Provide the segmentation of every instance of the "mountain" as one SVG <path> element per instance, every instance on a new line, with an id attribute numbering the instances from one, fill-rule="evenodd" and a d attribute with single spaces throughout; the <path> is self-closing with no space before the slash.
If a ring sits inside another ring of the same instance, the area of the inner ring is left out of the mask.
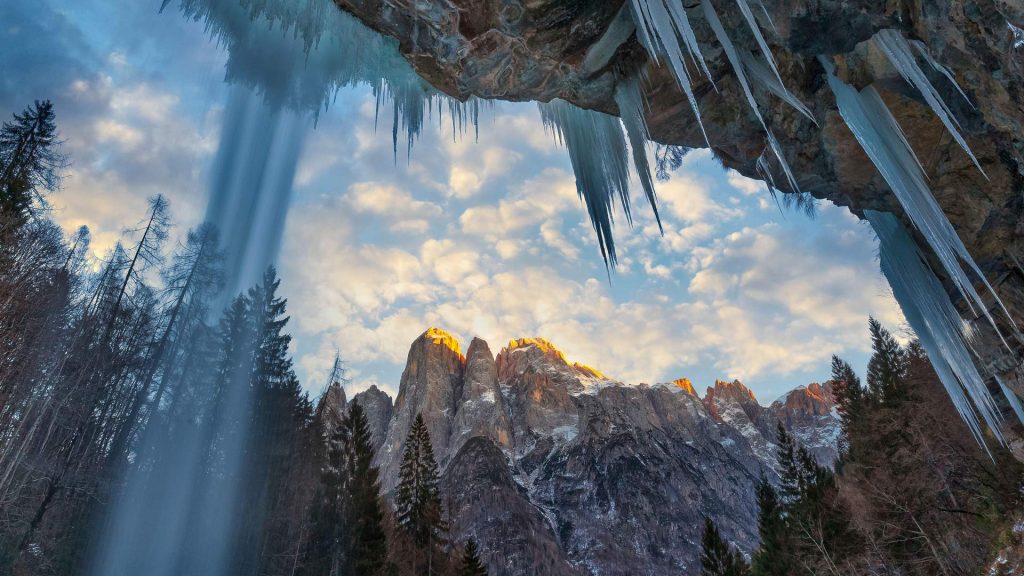
<path id="1" fill-rule="evenodd" d="M 813 384 L 791 391 L 770 406 L 762 406 L 743 383 L 718 381 L 701 398 L 688 378 L 665 383 L 628 385 L 607 377 L 594 368 L 571 362 L 550 342 L 541 338 L 514 339 L 494 357 L 487 342 L 475 337 L 464 356 L 456 338 L 433 327 L 412 343 L 393 408 L 387 395 L 374 387 L 354 396 L 368 411 L 386 493 L 395 489 L 407 429 L 418 412 L 424 416 L 442 470 L 442 494 L 451 513 L 455 541 L 476 538 L 493 575 L 505 576 L 543 574 L 571 576 L 582 575 L 697 573 L 703 516 L 713 517 L 727 539 L 749 551 L 757 544 L 754 486 L 763 473 L 772 478 L 775 423 L 780 420 L 826 465 L 835 461 L 838 426 L 829 384 Z M 344 393 L 328 393 L 323 402 L 344 403 Z M 345 404 L 318 408 L 318 413 L 334 414 Z"/>

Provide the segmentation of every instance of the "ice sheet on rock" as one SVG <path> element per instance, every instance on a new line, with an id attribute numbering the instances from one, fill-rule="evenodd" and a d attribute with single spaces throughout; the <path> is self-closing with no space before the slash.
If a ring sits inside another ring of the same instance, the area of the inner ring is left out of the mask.
<path id="1" fill-rule="evenodd" d="M 876 33 L 874 40 L 902 77 L 908 82 L 916 87 L 956 141 L 968 155 L 984 176 L 984 171 L 960 132 L 960 125 L 949 108 L 918 64 L 909 42 L 897 30 L 885 29 Z M 966 96 L 947 70 L 932 59 L 927 51 L 923 51 L 930 64 L 952 81 L 957 90 L 966 98 Z"/>
<path id="2" fill-rule="evenodd" d="M 1012 37 L 1013 49 L 1024 47 L 1024 29 L 1021 28 L 1007 21 L 1007 26 L 1011 33 Z"/>
<path id="3" fill-rule="evenodd" d="M 1004 442 L 999 425 L 1001 420 L 997 406 L 973 360 L 970 346 L 971 336 L 969 328 L 960 316 L 943 287 L 925 261 L 917 245 L 898 219 L 893 214 L 865 210 L 865 216 L 879 238 L 880 264 L 906 319 L 919 339 L 950 398 L 980 444 L 985 445 L 977 415 L 979 415 L 1000 441 Z"/>
<path id="4" fill-rule="evenodd" d="M 620 120 L 616 117 L 594 111 L 582 109 L 562 100 L 554 100 L 548 103 L 538 103 L 545 129 L 553 134 L 556 140 L 568 150 L 575 177 L 578 194 L 585 203 L 599 242 L 602 255 L 606 263 L 613 265 L 617 262 L 613 237 L 614 203 L 618 200 L 627 219 L 631 220 L 629 201 L 627 147 Z"/>
<path id="5" fill-rule="evenodd" d="M 632 76 L 618 81 L 615 94 L 615 99 L 618 106 L 622 123 L 625 129 L 632 155 L 635 171 L 656 218 L 659 229 L 663 229 L 657 206 L 656 194 L 647 155 L 647 145 L 649 141 L 649 134 L 645 116 L 647 105 L 646 99 L 643 93 L 639 76 Z"/>
<path id="6" fill-rule="evenodd" d="M 836 99 L 840 114 L 880 173 L 889 185 L 913 224 L 921 233 L 942 264 L 943 268 L 974 313 L 983 314 L 1006 345 L 1006 342 L 964 267 L 983 283 L 1011 325 L 1015 327 L 1013 320 L 998 296 L 975 262 L 931 193 L 921 166 L 894 118 L 872 86 L 858 91 L 835 76 L 833 63 L 825 57 L 818 57 L 826 70 L 827 81 Z"/>
<path id="7" fill-rule="evenodd" d="M 766 138 L 770 147 L 778 160 L 791 187 L 794 192 L 799 192 L 800 189 L 791 170 L 782 153 L 781 147 L 766 123 L 755 100 L 745 73 L 743 64 L 736 49 L 721 22 L 710 0 L 702 0 L 702 5 L 706 19 L 721 45 L 736 75 L 750 107 L 766 132 Z"/>

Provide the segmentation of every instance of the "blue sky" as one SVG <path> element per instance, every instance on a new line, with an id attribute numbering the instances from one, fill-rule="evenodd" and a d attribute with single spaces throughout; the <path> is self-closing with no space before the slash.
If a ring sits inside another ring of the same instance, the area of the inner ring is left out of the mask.
<path id="1" fill-rule="evenodd" d="M 430 325 L 448 329 L 465 343 L 475 334 L 488 340 L 494 353 L 511 338 L 543 335 L 570 357 L 632 384 L 690 377 L 700 391 L 717 378 L 740 378 L 766 402 L 797 385 L 826 379 L 831 353 L 839 353 L 860 368 L 866 363 L 868 313 L 896 328 L 902 319 L 878 270 L 873 233 L 842 208 L 821 204 L 815 221 L 797 212 L 780 213 L 762 184 L 723 169 L 706 151 L 692 152 L 670 181 L 657 186 L 666 234 L 659 235 L 649 208 L 638 198 L 631 230 L 618 218 L 619 267 L 608 279 L 586 213 L 577 197 L 567 154 L 544 132 L 535 105 L 502 103 L 483 115 L 479 139 L 454 137 L 447 121 L 427 128 L 409 158 L 393 158 L 389 126 L 374 131 L 374 100 L 365 89 L 343 90 L 308 139 L 300 166 L 280 260 L 284 294 L 289 297 L 297 369 L 309 390 L 318 391 L 337 347 L 349 362 L 354 390 L 376 383 L 394 393 L 410 342 Z M 208 171 L 217 146 L 221 113 L 228 92 L 223 80 L 226 56 L 197 23 L 185 20 L 174 11 L 158 14 L 159 1 L 13 0 L 0 6 L 0 111 L 5 117 L 37 97 L 53 99 L 72 165 L 62 190 L 52 197 L 57 220 L 69 230 L 86 223 L 92 228 L 97 258 L 144 214 L 146 198 L 158 192 L 169 196 L 180 229 L 197 224 L 205 208 Z"/>

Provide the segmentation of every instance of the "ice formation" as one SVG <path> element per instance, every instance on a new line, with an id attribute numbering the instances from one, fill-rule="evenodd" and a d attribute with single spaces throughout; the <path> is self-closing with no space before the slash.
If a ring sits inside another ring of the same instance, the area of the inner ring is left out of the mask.
<path id="1" fill-rule="evenodd" d="M 551 132 L 559 143 L 567 148 L 575 175 L 578 194 L 585 203 L 597 236 L 602 255 L 607 263 L 614 265 L 617 259 L 612 235 L 614 202 L 617 197 L 627 218 L 631 219 L 629 207 L 629 174 L 626 143 L 619 118 L 598 112 L 582 109 L 561 100 L 554 100 L 549 103 L 540 103 L 539 107 L 545 128 Z"/>
<path id="2" fill-rule="evenodd" d="M 919 339 L 939 377 L 957 409 L 979 442 L 984 445 L 982 433 L 977 417 L 979 415 L 999 440 L 1003 441 L 999 425 L 1001 420 L 997 406 L 973 360 L 971 345 L 972 336 L 969 326 L 964 322 L 937 278 L 925 261 L 917 245 L 898 219 L 892 214 L 866 210 L 865 215 L 879 239 L 880 264 L 906 319 Z"/>
<path id="3" fill-rule="evenodd" d="M 637 27 L 637 38 L 641 44 L 653 58 L 668 65 L 679 85 L 684 92 L 703 133 L 707 140 L 685 59 L 687 54 L 703 71 L 707 78 L 711 77 L 684 8 L 681 3 L 668 0 L 631 0 L 632 15 Z M 678 38 L 683 39 L 683 46 L 679 44 Z"/>
<path id="4" fill-rule="evenodd" d="M 885 29 L 879 31 L 873 38 L 902 77 L 916 87 L 956 141 L 960 145 L 983 174 L 984 172 L 975 156 L 959 131 L 959 123 L 918 64 L 909 42 L 897 30 Z M 966 96 L 947 69 L 933 60 L 926 50 L 917 49 L 922 54 L 931 66 L 948 78 L 966 100 Z"/>
<path id="5" fill-rule="evenodd" d="M 921 166 L 898 124 L 876 91 L 871 86 L 859 91 L 841 81 L 835 74 L 834 64 L 825 57 L 821 57 L 829 85 L 835 96 L 841 116 L 894 193 L 913 224 L 921 233 L 938 258 L 943 268 L 974 312 L 983 314 L 999 334 L 999 329 L 964 268 L 970 270 L 976 278 L 982 281 L 1008 319 L 1012 320 L 998 296 L 973 259 L 932 195 Z"/>
<path id="6" fill-rule="evenodd" d="M 646 124 L 645 113 L 647 105 L 642 89 L 640 76 L 633 76 L 622 80 L 616 85 L 615 99 L 618 106 L 622 123 L 625 129 L 632 155 L 636 174 L 661 228 L 661 222 L 657 207 L 656 194 L 647 155 L 649 136 L 648 128 Z"/>
<path id="7" fill-rule="evenodd" d="M 817 126 L 817 121 L 809 109 L 779 81 L 778 77 L 769 70 L 750 52 L 741 52 L 740 57 L 744 66 L 752 79 L 756 81 L 803 115 Z"/>
<path id="8" fill-rule="evenodd" d="M 782 153 L 780 145 L 774 135 L 768 127 L 759 109 L 746 77 L 743 64 L 736 49 L 724 28 L 710 0 L 701 0 L 705 16 L 722 47 L 733 69 L 746 97 L 750 107 L 766 132 L 766 136 L 768 143 L 780 165 L 793 191 L 799 192 L 800 190 L 795 178 Z M 751 23 L 756 29 L 756 22 Z"/>

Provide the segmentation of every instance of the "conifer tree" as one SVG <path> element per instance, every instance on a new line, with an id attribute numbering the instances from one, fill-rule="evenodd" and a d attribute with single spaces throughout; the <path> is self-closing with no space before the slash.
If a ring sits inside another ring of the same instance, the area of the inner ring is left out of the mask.
<path id="1" fill-rule="evenodd" d="M 706 518 L 702 540 L 702 552 L 701 559 L 702 567 L 701 576 L 743 576 L 748 573 L 748 568 L 740 553 L 727 543 L 722 537 L 717 527 L 710 518 Z"/>
<path id="2" fill-rule="evenodd" d="M 327 444 L 326 460 L 321 471 L 320 485 L 311 507 L 311 532 L 307 540 L 303 573 L 312 576 L 331 576 L 339 574 L 343 555 L 343 539 L 347 526 L 342 508 L 344 501 L 345 484 L 344 477 L 348 464 L 346 460 L 346 447 L 349 443 L 347 436 L 349 429 L 344 426 L 338 426 L 326 440 Z"/>
<path id="3" fill-rule="evenodd" d="M 380 498 L 379 469 L 373 465 L 374 453 L 369 425 L 364 410 L 355 399 L 341 426 L 346 443 L 345 466 L 345 477 L 346 489 L 344 497 L 345 520 L 349 531 L 346 559 L 347 573 L 353 576 L 377 576 L 384 573 L 387 555 L 387 543 L 383 525 L 383 513 Z"/>
<path id="4" fill-rule="evenodd" d="M 864 391 L 857 375 L 848 363 L 837 356 L 832 355 L 832 370 L 833 392 L 837 411 L 840 417 L 842 430 L 838 445 L 841 461 L 850 457 L 850 439 L 853 434 L 853 428 L 863 419 L 864 403 Z"/>
<path id="5" fill-rule="evenodd" d="M 892 405 L 904 399 L 906 395 L 904 381 L 907 368 L 907 354 L 899 345 L 891 334 L 875 318 L 869 318 L 869 328 L 871 337 L 873 354 L 869 361 L 867 372 L 867 382 L 868 388 L 874 400 L 887 405 Z"/>
<path id="6" fill-rule="evenodd" d="M 420 413 L 410 428 L 405 445 L 396 500 L 398 524 L 405 530 L 417 547 L 427 552 L 427 572 L 431 574 L 433 567 L 433 549 L 444 542 L 447 529 L 443 517 L 438 485 L 439 474 L 428 431 Z"/>
<path id="7" fill-rule="evenodd" d="M 487 576 L 488 572 L 486 568 L 483 564 L 480 558 L 478 548 L 475 540 L 471 538 L 467 542 L 464 553 L 460 572 L 460 576 Z"/>
<path id="8" fill-rule="evenodd" d="M 37 101 L 22 112 L 14 114 L 13 121 L 4 123 L 0 131 L 0 214 L 16 221 L 25 219 L 35 201 L 42 201 L 42 192 L 54 190 L 59 186 L 62 168 L 66 167 L 66 159 L 60 151 L 53 107 L 50 101 Z"/>
<path id="9" fill-rule="evenodd" d="M 763 474 L 757 487 L 757 499 L 759 512 L 758 519 L 758 529 L 760 540 L 760 546 L 752 558 L 751 572 L 752 576 L 785 576 L 789 575 L 790 559 L 790 541 L 788 537 L 783 508 L 776 491 Z"/>
<path id="10" fill-rule="evenodd" d="M 780 420 L 777 424 L 776 434 L 778 469 L 780 484 L 781 500 L 784 505 L 792 504 L 800 498 L 804 488 L 804 475 L 799 467 L 798 449 L 794 440 Z"/>

